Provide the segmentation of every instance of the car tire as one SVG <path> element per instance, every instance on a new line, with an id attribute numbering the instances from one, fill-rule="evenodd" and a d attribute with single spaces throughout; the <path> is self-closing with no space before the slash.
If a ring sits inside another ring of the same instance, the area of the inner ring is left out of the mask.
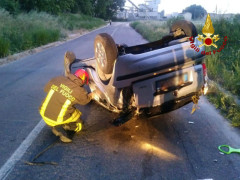
<path id="1" fill-rule="evenodd" d="M 184 35 L 188 37 L 193 37 L 191 36 L 196 37 L 198 35 L 197 32 L 197 30 L 195 26 L 192 22 L 184 20 L 178 20 L 180 21 L 176 21 L 175 24 L 174 22 L 170 29 L 170 32 L 173 33 L 180 29 L 183 33 L 184 31 Z"/>
<path id="2" fill-rule="evenodd" d="M 102 34 L 98 34 L 95 39 L 94 45 L 95 59 L 96 57 L 97 66 L 98 70 L 105 74 L 111 74 L 113 70 L 113 66 L 116 59 L 117 59 L 118 51 L 115 43 L 113 39 L 109 34 L 105 33 L 100 33 Z"/>

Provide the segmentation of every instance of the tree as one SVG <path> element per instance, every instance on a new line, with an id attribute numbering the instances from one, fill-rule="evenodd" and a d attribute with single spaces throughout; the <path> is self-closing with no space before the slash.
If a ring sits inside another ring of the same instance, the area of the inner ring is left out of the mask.
<path id="1" fill-rule="evenodd" d="M 110 19 L 116 14 L 117 10 L 119 10 L 124 6 L 125 2 L 125 0 L 95 0 L 94 4 L 94 8 L 95 16 L 101 18 L 106 19 Z"/>
<path id="2" fill-rule="evenodd" d="M 94 12 L 93 4 L 93 0 L 75 0 L 75 3 L 73 7 L 72 12 L 75 13 L 79 12 L 87 15 L 93 16 Z"/>
<path id="3" fill-rule="evenodd" d="M 71 12 L 75 13 L 80 12 L 84 14 L 101 18 L 106 19 L 110 19 L 116 14 L 117 10 L 119 10 L 124 6 L 125 2 L 125 0 L 16 0 L 19 2 L 21 9 L 28 12 L 32 10 L 43 11 L 53 14 L 58 14 L 64 12 Z M 0 0 L 1 1 L 17 1 L 15 0 Z"/>
<path id="4" fill-rule="evenodd" d="M 233 19 L 234 24 L 239 23 L 240 23 L 240 14 L 236 14 Z"/>
<path id="5" fill-rule="evenodd" d="M 107 6 L 109 6 L 109 1 L 111 0 L 96 0 L 94 4 L 94 16 L 97 17 L 101 18 L 106 19 L 106 16 Z"/>
<path id="6" fill-rule="evenodd" d="M 58 14 L 64 12 L 70 12 L 73 6 L 75 1 L 73 0 L 37 0 L 19 0 L 20 5 L 22 10 L 23 10 L 28 12 L 32 10 L 43 11 L 53 14 Z"/>
<path id="7" fill-rule="evenodd" d="M 118 10 L 122 10 L 123 7 L 125 3 L 125 0 L 112 0 L 108 6 L 107 5 L 107 10 L 106 14 L 109 19 L 113 19 L 111 18 L 116 15 L 117 11 Z"/>
<path id="8" fill-rule="evenodd" d="M 0 0 L 0 7 L 4 8 L 6 10 L 10 13 L 13 14 L 17 14 L 19 10 L 19 2 L 15 0 Z"/>
<path id="9" fill-rule="evenodd" d="M 195 19 L 193 20 L 203 18 L 207 13 L 207 12 L 202 6 L 194 4 L 195 5 L 188 6 L 190 7 L 185 8 L 185 10 L 183 10 L 183 13 L 188 12 L 192 13 L 192 19 Z"/>

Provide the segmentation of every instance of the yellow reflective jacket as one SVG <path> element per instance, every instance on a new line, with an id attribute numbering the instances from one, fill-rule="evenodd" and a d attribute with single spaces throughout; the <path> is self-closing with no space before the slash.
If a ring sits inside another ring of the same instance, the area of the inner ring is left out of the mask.
<path id="1" fill-rule="evenodd" d="M 82 113 L 73 106 L 77 104 L 83 105 L 87 104 L 91 100 L 87 92 L 82 86 L 83 86 L 82 81 L 75 76 L 71 74 L 67 77 L 61 76 L 51 79 L 46 85 L 44 89 L 44 90 L 47 94 L 46 98 L 45 99 L 39 109 L 40 113 L 40 114 L 45 122 L 50 126 L 54 126 L 63 124 L 77 121 L 79 118 L 81 114 Z"/>

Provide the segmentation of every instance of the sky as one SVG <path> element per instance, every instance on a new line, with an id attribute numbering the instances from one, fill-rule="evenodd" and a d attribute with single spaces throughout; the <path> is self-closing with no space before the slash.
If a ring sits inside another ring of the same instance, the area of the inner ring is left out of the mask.
<path id="1" fill-rule="evenodd" d="M 217 12 L 223 14 L 232 13 L 237 14 L 235 13 L 240 13 L 240 1 L 238 0 L 161 0 L 158 10 L 159 11 L 165 10 L 165 15 L 170 14 L 174 12 L 178 12 L 178 13 L 182 12 L 182 10 L 191 5 L 194 4 L 200 5 L 206 9 L 208 13 L 216 12 L 216 6 L 217 8 Z M 144 0 L 132 0 L 133 3 L 138 4 L 144 3 Z M 126 1 L 125 5 L 130 6 L 132 5 L 126 0 Z"/>

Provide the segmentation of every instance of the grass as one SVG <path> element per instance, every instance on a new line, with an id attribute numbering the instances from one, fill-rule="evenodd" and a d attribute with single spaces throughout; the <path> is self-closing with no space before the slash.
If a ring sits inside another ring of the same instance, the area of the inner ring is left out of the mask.
<path id="1" fill-rule="evenodd" d="M 163 36 L 168 34 L 169 33 L 169 29 L 166 22 L 154 21 L 137 21 L 130 24 L 130 25 L 146 39 L 151 42 L 154 41 L 161 39 Z"/>
<path id="2" fill-rule="evenodd" d="M 104 24 L 106 23 L 101 19 L 97 18 L 94 18 L 86 15 L 80 14 L 63 14 L 59 16 L 59 21 L 58 21 L 61 26 L 69 30 L 82 29 L 84 29 L 91 30 Z"/>
<path id="3" fill-rule="evenodd" d="M 26 50 L 59 40 L 59 39 L 64 37 L 66 31 L 70 31 L 78 29 L 85 29 L 90 30 L 100 26 L 104 24 L 104 21 L 100 19 L 90 17 L 85 15 L 77 14 L 63 14 L 59 16 L 55 16 L 42 12 L 38 12 L 34 11 L 29 13 L 22 13 L 15 16 L 14 15 L 10 15 L 7 11 L 0 9 L 0 58 L 12 54 Z"/>
<path id="4" fill-rule="evenodd" d="M 2 40 L 0 44 L 0 57 L 4 57 L 4 56 L 25 50 L 45 44 L 51 42 L 58 40 L 60 37 L 60 30 L 57 22 L 54 17 L 45 13 L 40 13 L 32 12 L 28 14 L 20 14 L 17 16 L 11 16 L 8 12 L 1 10 L 0 13 L 0 39 Z"/>
<path id="5" fill-rule="evenodd" d="M 170 27 L 175 21 L 182 19 L 183 18 L 179 17 L 177 18 L 171 18 L 164 22 L 162 21 L 136 21 L 130 24 L 131 26 L 132 27 L 138 32 L 147 40 L 151 42 L 154 41 L 161 39 L 161 38 L 169 33 Z"/>
<path id="6" fill-rule="evenodd" d="M 220 39 L 217 43 L 218 47 L 221 47 L 224 37 L 227 36 L 228 38 L 227 44 L 221 52 L 214 55 L 206 56 L 205 59 L 208 71 L 208 76 L 213 80 L 221 85 L 225 89 L 229 91 L 233 94 L 239 97 L 240 95 L 240 52 L 239 48 L 240 40 L 240 17 L 235 18 L 231 21 L 224 19 L 220 19 L 213 22 L 213 26 L 215 30 L 215 34 L 219 34 Z M 208 96 L 209 100 L 218 108 L 219 108 L 226 117 L 231 120 L 233 126 L 240 126 L 240 105 L 236 104 L 233 98 L 222 91 L 216 86 L 211 86 L 211 92 Z M 152 21 L 140 21 L 134 22 L 130 25 L 146 39 L 150 41 L 154 41 L 159 39 L 163 36 L 169 32 L 169 26 L 177 19 L 171 19 L 166 22 Z M 205 23 L 197 22 L 196 25 L 199 34 L 202 34 L 202 28 Z M 206 48 L 206 52 L 214 49 Z"/>
<path id="7" fill-rule="evenodd" d="M 233 126 L 240 126 L 240 106 L 237 104 L 232 96 L 227 94 L 218 87 L 217 84 L 213 83 L 213 85 L 211 82 L 209 89 L 210 93 L 208 93 L 207 97 L 212 104 L 216 106 L 215 107 L 219 109 L 224 116 L 230 120 Z"/>

